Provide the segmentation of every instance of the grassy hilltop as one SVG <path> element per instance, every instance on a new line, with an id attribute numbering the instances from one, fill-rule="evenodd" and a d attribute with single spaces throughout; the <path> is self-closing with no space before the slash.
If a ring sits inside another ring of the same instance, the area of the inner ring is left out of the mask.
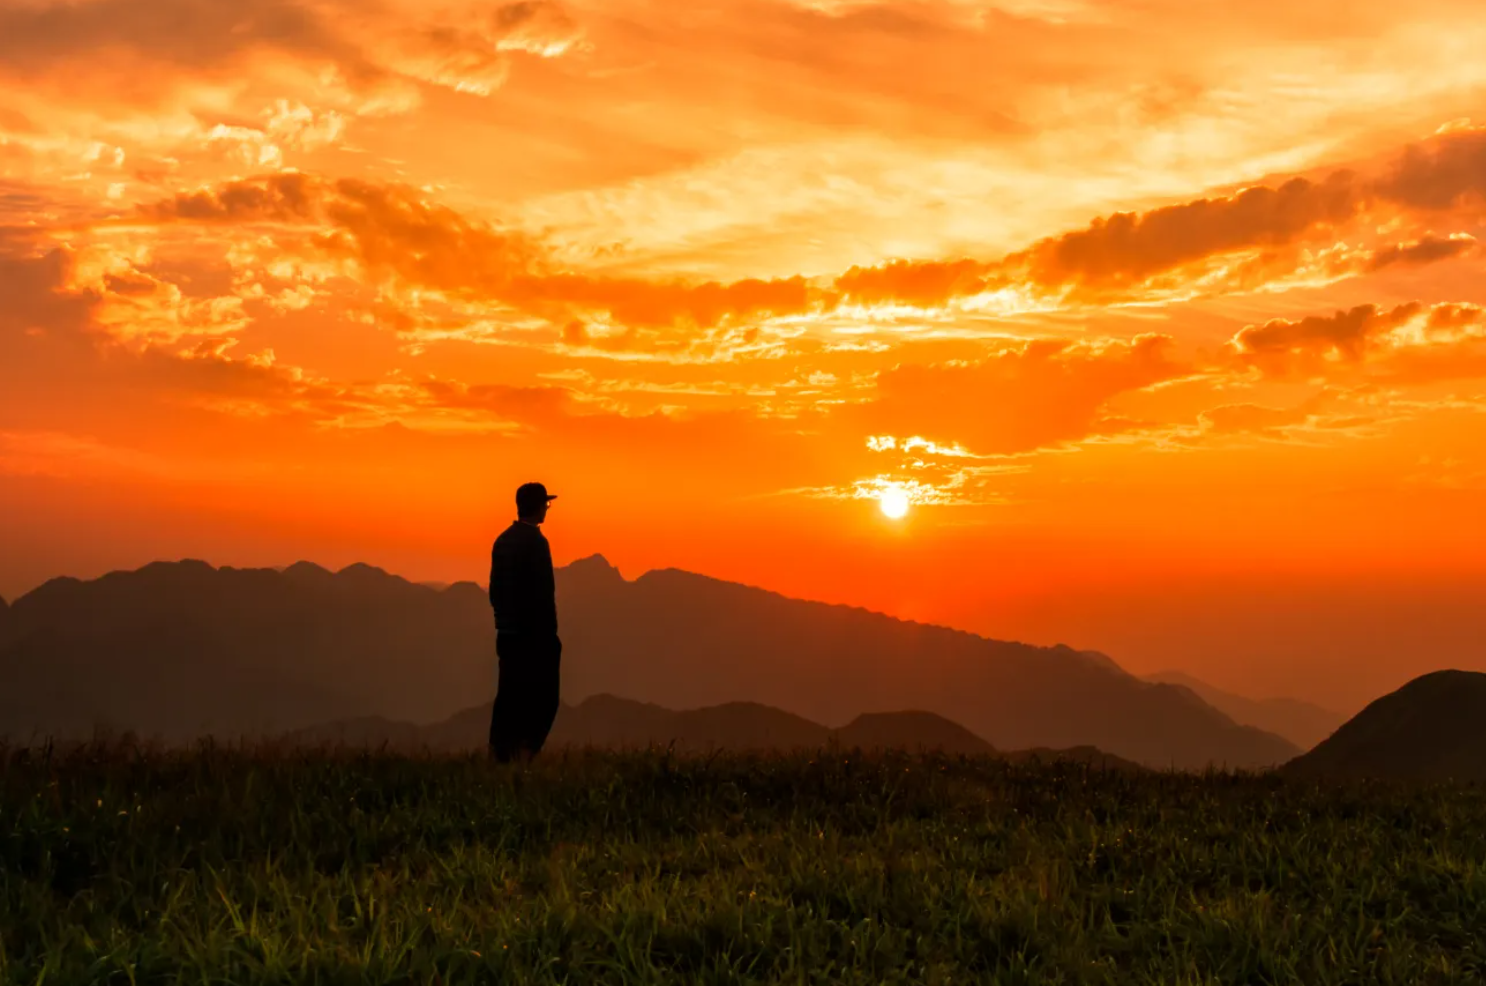
<path id="1" fill-rule="evenodd" d="M 175 755 L 96 746 L 65 753 L 0 753 L 0 983 L 745 983 L 1431 983 L 1478 982 L 1486 972 L 1486 792 L 1475 788 L 1325 787 L 1268 776 L 1107 772 L 1086 766 L 908 755 L 672 758 L 660 753 L 555 755 L 528 769 L 496 768 L 479 760 L 201 749 Z"/>

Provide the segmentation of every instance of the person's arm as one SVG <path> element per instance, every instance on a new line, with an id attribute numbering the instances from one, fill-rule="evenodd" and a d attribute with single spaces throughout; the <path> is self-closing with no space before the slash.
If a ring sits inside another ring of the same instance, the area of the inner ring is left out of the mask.
<path id="1" fill-rule="evenodd" d="M 490 587 L 490 597 L 497 629 L 513 632 L 519 631 L 524 601 L 522 584 L 523 547 L 518 538 L 503 535 L 492 548 L 492 565 Z"/>
<path id="2" fill-rule="evenodd" d="M 499 568 L 499 542 L 492 545 L 491 556 L 491 563 L 488 587 L 488 595 L 493 611 L 498 611 L 497 599 L 502 577 Z"/>
<path id="3" fill-rule="evenodd" d="M 555 601 L 555 575 L 549 542 L 543 537 L 541 544 L 542 592 L 542 600 L 552 633 L 557 632 L 557 617 Z"/>
<path id="4" fill-rule="evenodd" d="M 540 536 L 536 531 L 522 530 L 510 541 L 508 558 L 504 558 L 505 600 L 509 610 L 510 629 L 516 632 L 529 633 L 540 626 Z"/>

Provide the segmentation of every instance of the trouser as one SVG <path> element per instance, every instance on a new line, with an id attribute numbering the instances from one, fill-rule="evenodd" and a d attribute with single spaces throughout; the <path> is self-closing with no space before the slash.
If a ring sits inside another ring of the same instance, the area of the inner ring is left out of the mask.
<path id="1" fill-rule="evenodd" d="M 556 635 L 523 635 L 498 633 L 496 646 L 499 665 L 498 690 L 493 704 L 489 738 L 491 752 L 498 761 L 506 762 L 521 754 L 535 755 L 542 749 L 556 717 L 560 700 L 559 678 L 562 643 Z"/>

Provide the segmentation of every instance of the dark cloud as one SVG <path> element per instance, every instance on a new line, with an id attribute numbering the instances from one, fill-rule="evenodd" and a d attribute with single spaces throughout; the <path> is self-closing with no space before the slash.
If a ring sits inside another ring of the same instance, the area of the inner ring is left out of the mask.
<path id="1" fill-rule="evenodd" d="M 1479 202 L 1486 193 L 1486 129 L 1445 134 L 1427 142 L 1409 146 L 1384 179 L 1377 183 L 1376 191 L 1387 200 L 1418 209 L 1443 210 L 1457 206 L 1468 200 Z"/>
<path id="2" fill-rule="evenodd" d="M 70 62 L 98 62 L 123 57 L 147 58 L 150 62 L 189 66 L 214 72 L 228 71 L 239 56 L 255 50 L 271 49 L 355 61 L 354 56 L 316 12 L 298 0 L 150 0 L 147 4 L 128 0 L 91 0 L 61 3 L 9 3 L 0 8 L 0 66 L 13 73 L 36 73 Z"/>
<path id="3" fill-rule="evenodd" d="M 406 79 L 486 93 L 505 79 L 509 48 L 547 52 L 576 38 L 579 28 L 559 4 L 534 0 L 486 7 L 482 12 L 399 20 L 394 8 L 349 0 L 82 0 L 74 2 L 0 4 L 0 76 L 8 75 L 59 94 L 84 94 L 94 103 L 114 101 L 137 104 L 173 91 L 192 79 L 251 81 L 250 62 L 263 55 L 298 64 L 326 82 L 325 71 L 353 92 L 371 92 L 390 81 Z"/>
<path id="4" fill-rule="evenodd" d="M 253 61 L 264 58 L 295 62 L 313 73 L 328 70 L 346 87 L 369 90 L 386 83 L 394 75 L 307 4 L 296 0 L 84 0 L 80 2 L 0 3 L 0 75 L 25 84 L 32 96 L 44 96 L 74 106 L 127 108 L 136 111 L 175 97 L 195 81 L 247 83 L 253 77 Z"/>
<path id="5" fill-rule="evenodd" d="M 1258 368 L 1267 375 L 1281 377 L 1301 376 L 1322 372 L 1333 362 L 1355 363 L 1361 361 L 1379 336 L 1398 327 L 1423 311 L 1420 303 L 1409 303 L 1384 311 L 1371 303 L 1327 316 L 1312 316 L 1293 321 L 1279 319 L 1240 330 L 1229 343 L 1229 349 L 1241 364 Z"/>
<path id="6" fill-rule="evenodd" d="M 1429 307 L 1417 301 L 1385 309 L 1369 304 L 1325 316 L 1313 316 L 1297 320 L 1276 320 L 1242 329 L 1228 344 L 1227 357 L 1233 365 L 1255 370 L 1274 379 L 1358 379 L 1399 384 L 1418 384 L 1450 379 L 1469 379 L 1486 376 L 1486 310 L 1473 305 L 1445 304 Z"/>
<path id="7" fill-rule="evenodd" d="M 74 260 L 71 252 L 64 248 L 35 242 L 28 236 L 0 231 L 0 337 L 8 348 L 15 337 L 31 334 L 79 334 L 86 328 L 91 313 L 99 300 L 97 293 L 72 291 L 69 287 Z"/>
<path id="8" fill-rule="evenodd" d="M 1401 265 L 1407 266 L 1428 264 L 1460 256 L 1473 251 L 1477 245 L 1477 240 L 1468 236 L 1446 238 L 1427 236 L 1413 243 L 1394 245 L 1375 252 L 1365 268 L 1369 272 L 1375 272 L 1390 266 Z"/>
<path id="9" fill-rule="evenodd" d="M 1354 218 L 1364 201 L 1355 175 L 1341 171 L 1320 183 L 1297 177 L 1276 188 L 1254 187 L 1227 198 L 1205 199 L 1142 213 L 1120 213 L 1094 222 L 1089 228 L 1040 243 L 1016 259 L 1025 261 L 1030 278 L 1040 286 L 1086 289 L 1130 288 L 1153 276 L 1205 258 L 1252 248 L 1289 245 L 1320 226 L 1337 226 Z"/>
<path id="10" fill-rule="evenodd" d="M 864 304 L 882 304 L 903 303 L 927 307 L 940 306 L 957 297 L 973 296 L 986 290 L 991 285 L 987 277 L 988 265 L 977 261 L 965 259 L 956 261 L 932 262 L 895 261 L 876 267 L 853 267 L 836 280 L 835 287 L 852 301 Z"/>
<path id="11" fill-rule="evenodd" d="M 212 188 L 181 193 L 169 199 L 141 206 L 138 213 L 149 220 L 219 223 L 284 222 L 308 221 L 322 214 L 323 199 L 329 186 L 324 182 L 303 173 L 283 173 L 252 180 L 227 182 Z"/>

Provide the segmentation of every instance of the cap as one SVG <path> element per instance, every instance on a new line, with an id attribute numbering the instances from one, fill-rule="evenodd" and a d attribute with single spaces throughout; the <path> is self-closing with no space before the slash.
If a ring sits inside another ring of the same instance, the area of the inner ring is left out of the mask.
<path id="1" fill-rule="evenodd" d="M 525 484 L 519 487 L 516 493 L 516 503 L 518 510 L 522 512 L 539 508 L 557 497 L 548 493 L 544 485 L 534 482 Z"/>

